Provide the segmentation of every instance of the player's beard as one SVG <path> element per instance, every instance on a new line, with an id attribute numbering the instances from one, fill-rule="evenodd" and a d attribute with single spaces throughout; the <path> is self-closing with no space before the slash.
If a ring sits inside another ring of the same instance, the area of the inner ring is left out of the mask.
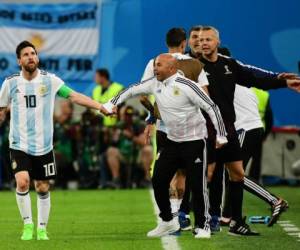
<path id="1" fill-rule="evenodd" d="M 38 66 L 36 63 L 32 63 L 25 65 L 24 68 L 27 72 L 31 73 L 35 72 Z"/>

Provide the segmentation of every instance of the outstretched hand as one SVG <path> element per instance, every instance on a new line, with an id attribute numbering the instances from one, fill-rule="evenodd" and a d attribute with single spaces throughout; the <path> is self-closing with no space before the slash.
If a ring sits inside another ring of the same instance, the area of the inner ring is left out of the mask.
<path id="1" fill-rule="evenodd" d="M 283 72 L 284 73 L 280 73 L 277 77 L 279 79 L 286 80 L 290 80 L 288 79 L 292 80 L 296 79 L 300 79 L 298 75 L 293 73 L 289 73 Z"/>
<path id="2" fill-rule="evenodd" d="M 289 79 L 285 81 L 287 81 L 287 85 L 289 88 L 294 90 L 300 93 L 300 79 L 296 78 L 298 79 Z"/>
<path id="3" fill-rule="evenodd" d="M 117 106 L 115 106 L 109 103 L 104 103 L 106 104 L 101 105 L 100 110 L 99 110 L 101 114 L 105 115 L 106 116 L 112 116 L 116 114 L 117 114 Z"/>

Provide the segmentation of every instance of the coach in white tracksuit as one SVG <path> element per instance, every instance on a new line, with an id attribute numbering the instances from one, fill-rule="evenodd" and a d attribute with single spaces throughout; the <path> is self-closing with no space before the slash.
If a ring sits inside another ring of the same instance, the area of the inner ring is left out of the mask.
<path id="1" fill-rule="evenodd" d="M 178 161 L 187 171 L 187 175 L 191 175 L 191 187 L 194 201 L 195 225 L 197 232 L 196 238 L 206 238 L 210 237 L 208 206 L 207 205 L 208 201 L 205 176 L 206 166 L 205 138 L 207 137 L 206 122 L 199 108 L 204 109 L 209 115 L 217 132 L 217 142 L 222 144 L 227 142 L 224 124 L 218 108 L 205 93 L 193 82 L 177 73 L 176 59 L 169 54 L 163 54 L 156 58 L 154 70 L 158 81 L 144 81 L 139 84 L 133 85 L 120 93 L 108 103 L 103 106 L 110 112 L 113 107 L 123 102 L 127 99 L 134 96 L 144 94 L 153 94 L 155 98 L 160 111 L 161 116 L 167 128 L 168 134 L 168 141 L 158 157 L 154 171 L 152 182 L 156 201 L 160 210 L 160 215 L 162 222 L 153 230 L 148 233 L 148 237 L 157 237 L 176 232 L 179 228 L 178 217 L 173 218 L 171 211 L 169 197 L 169 185 L 178 167 Z"/>

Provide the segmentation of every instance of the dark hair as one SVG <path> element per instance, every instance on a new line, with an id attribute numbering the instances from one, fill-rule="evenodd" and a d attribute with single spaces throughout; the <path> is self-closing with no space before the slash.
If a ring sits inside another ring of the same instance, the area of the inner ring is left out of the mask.
<path id="1" fill-rule="evenodd" d="M 101 76 L 105 77 L 107 80 L 110 80 L 110 75 L 108 70 L 104 68 L 99 68 L 101 69 L 97 69 L 96 72 L 98 74 Z"/>
<path id="2" fill-rule="evenodd" d="M 173 48 L 171 47 L 176 47 L 180 46 L 181 43 L 186 40 L 186 33 L 184 29 L 182 28 L 176 28 L 176 27 L 169 30 L 166 35 L 166 40 L 167 46 Z"/>
<path id="3" fill-rule="evenodd" d="M 32 47 L 36 53 L 37 55 L 37 53 L 36 49 L 34 45 L 28 41 L 24 40 L 26 41 L 23 41 L 17 46 L 16 51 L 17 58 L 20 59 L 21 55 L 21 51 L 25 48 L 28 47 Z"/>
<path id="4" fill-rule="evenodd" d="M 193 31 L 200 31 L 201 30 L 203 26 L 199 25 L 194 25 L 196 26 L 192 26 L 189 31 L 189 37 Z"/>

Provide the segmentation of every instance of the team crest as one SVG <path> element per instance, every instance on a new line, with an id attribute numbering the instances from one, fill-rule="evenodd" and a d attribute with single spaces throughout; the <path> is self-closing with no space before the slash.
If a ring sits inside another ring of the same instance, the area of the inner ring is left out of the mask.
<path id="1" fill-rule="evenodd" d="M 47 93 L 48 89 L 46 85 L 43 85 L 41 84 L 38 90 L 39 95 L 42 96 L 43 96 Z"/>
<path id="2" fill-rule="evenodd" d="M 173 93 L 175 96 L 179 96 L 180 95 L 180 91 L 179 88 L 175 86 L 173 89 Z"/>
<path id="3" fill-rule="evenodd" d="M 12 163 L 12 168 L 14 171 L 17 167 L 17 164 L 15 160 L 13 160 Z"/>

